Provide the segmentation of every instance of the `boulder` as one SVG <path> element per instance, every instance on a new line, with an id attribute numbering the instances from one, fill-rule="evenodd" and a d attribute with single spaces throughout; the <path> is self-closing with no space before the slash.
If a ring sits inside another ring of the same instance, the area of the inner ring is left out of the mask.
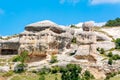
<path id="1" fill-rule="evenodd" d="M 87 22 L 83 23 L 82 27 L 83 29 L 83 31 L 93 31 L 94 23 L 92 22 Z"/>

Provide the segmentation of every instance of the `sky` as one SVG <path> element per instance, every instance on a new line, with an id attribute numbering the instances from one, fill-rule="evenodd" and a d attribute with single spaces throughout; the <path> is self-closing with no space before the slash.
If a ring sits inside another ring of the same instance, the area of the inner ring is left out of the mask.
<path id="1" fill-rule="evenodd" d="M 111 19 L 115 19 L 116 17 L 120 17 L 120 0 L 0 0 L 0 35 L 4 36 L 7 35 L 11 35 L 20 33 L 24 31 L 25 26 L 31 23 L 40 21 L 45 20 L 50 20 L 58 24 L 63 25 L 77 24 L 81 22 L 92 21 L 94 21 L 98 23 L 103 22 L 105 22 Z"/>

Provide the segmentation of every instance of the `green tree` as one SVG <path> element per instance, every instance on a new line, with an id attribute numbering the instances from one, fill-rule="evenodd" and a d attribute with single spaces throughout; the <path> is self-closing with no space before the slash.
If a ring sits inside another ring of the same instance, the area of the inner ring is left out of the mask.
<path id="1" fill-rule="evenodd" d="M 111 27 L 114 26 L 120 26 L 120 18 L 119 17 L 113 20 L 108 20 L 106 24 L 104 25 L 107 26 Z"/>

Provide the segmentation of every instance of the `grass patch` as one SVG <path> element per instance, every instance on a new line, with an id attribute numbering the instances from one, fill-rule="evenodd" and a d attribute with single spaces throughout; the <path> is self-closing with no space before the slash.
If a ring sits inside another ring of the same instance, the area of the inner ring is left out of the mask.
<path id="1" fill-rule="evenodd" d="M 24 73 L 24 74 L 18 74 L 12 78 L 11 78 L 11 80 L 39 80 L 40 77 L 40 75 L 38 75 L 34 73 L 26 73 L 26 74 Z M 56 76 L 58 80 L 61 80 L 61 74 L 58 73 L 58 74 L 46 74 L 44 75 L 45 76 L 45 80 L 55 80 Z M 41 76 L 42 76 L 42 75 Z"/>
<path id="2" fill-rule="evenodd" d="M 17 74 L 16 76 L 12 76 L 14 77 L 10 79 L 12 80 L 39 80 L 39 75 L 37 75 L 33 73 L 24 73 L 22 74 Z"/>
<path id="3" fill-rule="evenodd" d="M 110 80 L 120 80 L 120 75 L 117 75 L 117 76 L 110 78 Z"/>

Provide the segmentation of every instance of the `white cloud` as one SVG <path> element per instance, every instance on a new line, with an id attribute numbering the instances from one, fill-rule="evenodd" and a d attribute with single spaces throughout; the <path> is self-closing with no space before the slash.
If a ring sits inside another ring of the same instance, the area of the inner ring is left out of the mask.
<path id="1" fill-rule="evenodd" d="M 90 22 L 94 23 L 94 26 L 101 27 L 105 25 L 107 23 L 105 22 L 98 22 L 92 21 L 88 21 L 86 22 Z M 84 22 L 81 22 L 75 25 L 78 27 L 82 27 L 82 26 Z"/>
<path id="2" fill-rule="evenodd" d="M 74 4 L 79 3 L 80 0 L 60 0 L 60 2 L 61 4 L 68 3 Z"/>
<path id="3" fill-rule="evenodd" d="M 91 4 L 99 4 L 108 3 L 115 4 L 116 3 L 120 3 L 120 0 L 91 0 Z"/>
<path id="4" fill-rule="evenodd" d="M 4 14 L 4 10 L 0 8 L 0 14 Z"/>
<path id="5" fill-rule="evenodd" d="M 104 26 L 106 23 L 107 22 L 98 22 L 100 23 L 95 22 L 95 24 L 94 22 L 95 26 L 100 27 Z"/>

